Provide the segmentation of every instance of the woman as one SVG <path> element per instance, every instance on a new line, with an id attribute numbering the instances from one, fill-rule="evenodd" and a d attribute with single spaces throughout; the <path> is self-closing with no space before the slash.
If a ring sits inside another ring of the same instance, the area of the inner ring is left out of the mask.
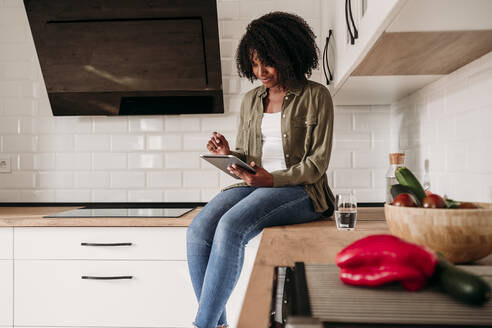
<path id="1" fill-rule="evenodd" d="M 237 49 L 236 61 L 239 74 L 252 81 L 259 79 L 263 85 L 248 92 L 243 99 L 235 151 L 231 151 L 225 136 L 214 132 L 206 147 L 213 154 L 233 154 L 255 168 L 257 174 L 251 174 L 236 165 L 228 170 L 244 181 L 224 189 L 205 206 L 194 219 L 187 230 L 187 252 L 190 275 L 199 304 L 198 312 L 194 322 L 195 327 L 204 328 L 227 327 L 225 305 L 239 277 L 242 268 L 245 245 L 265 227 L 309 222 L 320 218 L 324 214 L 330 215 L 333 210 L 333 195 L 329 189 L 326 176 L 332 145 L 333 107 L 329 91 L 320 84 L 306 80 L 318 63 L 318 50 L 313 32 L 304 20 L 298 16 L 275 11 L 251 22 Z"/>

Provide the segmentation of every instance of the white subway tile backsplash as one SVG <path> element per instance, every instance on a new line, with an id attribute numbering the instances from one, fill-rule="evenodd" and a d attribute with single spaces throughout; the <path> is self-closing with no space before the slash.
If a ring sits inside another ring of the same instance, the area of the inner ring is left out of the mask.
<path id="1" fill-rule="evenodd" d="M 358 151 L 353 153 L 354 159 L 354 168 L 387 168 L 389 165 L 389 155 L 390 151 L 389 147 L 388 142 L 376 142 L 374 148 L 370 151 Z"/>
<path id="2" fill-rule="evenodd" d="M 200 117 L 174 116 L 167 116 L 164 121 L 165 131 L 171 132 L 186 131 L 200 131 Z"/>
<path id="3" fill-rule="evenodd" d="M 2 50 L 0 53 L 0 62 L 14 62 L 19 61 L 24 62 L 28 61 L 32 59 L 32 50 L 31 46 L 27 44 L 13 43 L 6 43 L 2 45 Z"/>
<path id="4" fill-rule="evenodd" d="M 95 189 L 104 188 L 110 188 L 110 181 L 109 172 L 104 172 L 90 171 L 88 172 L 78 172 L 74 173 L 74 187 L 77 188 Z"/>
<path id="5" fill-rule="evenodd" d="M 56 169 L 61 170 L 90 170 L 92 161 L 90 153 L 58 153 L 55 157 L 55 163 Z"/>
<path id="6" fill-rule="evenodd" d="M 45 153 L 35 154 L 37 153 L 29 154 L 20 154 L 20 161 L 19 165 L 21 170 L 54 170 L 56 166 L 55 165 L 55 153 Z"/>
<path id="7" fill-rule="evenodd" d="M 38 182 L 37 187 L 44 189 L 53 189 L 68 188 L 72 188 L 74 184 L 73 183 L 73 172 L 57 171 L 48 171 L 44 172 L 42 171 L 37 174 Z"/>
<path id="8" fill-rule="evenodd" d="M 94 153 L 93 156 L 93 168 L 96 170 L 118 170 L 127 169 L 127 153 Z"/>
<path id="9" fill-rule="evenodd" d="M 212 133 L 206 132 L 208 133 L 192 134 L 188 134 L 184 136 L 183 137 L 183 150 L 188 151 L 198 151 L 207 152 L 207 150 L 206 146 L 212 135 Z"/>
<path id="10" fill-rule="evenodd" d="M 171 135 L 147 135 L 147 150 L 159 150 L 170 151 L 175 150 L 173 151 L 181 150 L 182 146 L 182 136 L 178 134 Z"/>
<path id="11" fill-rule="evenodd" d="M 135 132 L 158 132 L 162 131 L 164 126 L 163 119 L 164 118 L 158 117 L 146 118 L 142 118 L 138 117 L 140 118 L 130 118 L 129 121 L 129 129 L 130 133 Z"/>
<path id="12" fill-rule="evenodd" d="M 137 151 L 145 149 L 145 137 L 142 135 L 111 135 L 111 151 Z"/>
<path id="13" fill-rule="evenodd" d="M 218 187 L 219 182 L 218 173 L 217 171 L 204 174 L 203 171 L 185 171 L 183 174 L 183 187 L 203 188 Z"/>
<path id="14" fill-rule="evenodd" d="M 110 180 L 111 188 L 141 188 L 145 187 L 145 172 L 132 171 L 134 172 L 110 172 Z"/>
<path id="15" fill-rule="evenodd" d="M 18 134 L 20 129 L 19 119 L 15 117 L 5 117 L 0 120 L 0 131 L 3 135 L 10 134 Z"/>
<path id="16" fill-rule="evenodd" d="M 221 20 L 228 20 L 237 19 L 239 16 L 239 2 L 237 1 L 232 1 L 228 2 L 217 2 L 217 11 L 218 19 Z M 225 53 L 229 53 L 231 52 L 227 52 Z"/>
<path id="17" fill-rule="evenodd" d="M 234 38 L 237 39 L 241 38 L 245 31 L 246 27 L 250 20 L 242 19 L 237 20 L 224 20 L 219 22 L 219 38 L 222 39 Z"/>
<path id="18" fill-rule="evenodd" d="M 356 189 L 355 188 L 354 193 L 358 202 L 379 202 L 383 201 L 386 197 L 386 194 L 385 189 Z"/>
<path id="19" fill-rule="evenodd" d="M 377 113 L 373 112 L 365 113 L 360 113 L 354 114 L 354 129 L 356 133 L 365 132 L 371 132 L 376 140 L 388 140 L 390 136 L 390 113 L 389 111 L 386 113 Z"/>
<path id="20" fill-rule="evenodd" d="M 14 62 L 7 65 L 3 65 L 3 77 L 7 80 L 22 80 L 27 79 L 31 80 L 35 77 L 35 73 L 32 62 Z M 0 20 L 1 22 L 1 17 Z"/>
<path id="21" fill-rule="evenodd" d="M 182 187 L 182 173 L 179 171 L 163 171 L 159 172 L 147 172 L 147 188 L 175 188 Z"/>
<path id="22" fill-rule="evenodd" d="M 55 200 L 58 202 L 90 202 L 91 200 L 91 191 L 89 190 L 80 190 L 82 189 L 74 190 L 66 190 L 60 189 L 62 190 L 56 190 L 55 195 Z"/>
<path id="23" fill-rule="evenodd" d="M 351 113 L 343 113 L 339 111 L 335 111 L 334 122 L 334 132 L 347 133 L 351 133 L 353 129 L 353 114 Z"/>
<path id="24" fill-rule="evenodd" d="M 133 154 L 128 154 L 128 167 L 130 170 L 137 169 L 163 169 L 163 155 L 159 153 L 137 153 Z"/>
<path id="25" fill-rule="evenodd" d="M 131 202 L 162 202 L 162 192 L 159 190 L 130 190 L 132 191 L 128 191 L 128 201 Z"/>
<path id="26" fill-rule="evenodd" d="M 125 117 L 98 117 L 94 119 L 94 132 L 99 133 L 124 133 L 128 132 L 128 119 Z"/>
<path id="27" fill-rule="evenodd" d="M 126 189 L 100 189 L 102 190 L 94 189 L 96 190 L 92 190 L 91 201 L 96 202 L 128 202 L 127 191 Z"/>
<path id="28" fill-rule="evenodd" d="M 333 151 L 330 158 L 330 165 L 329 163 L 330 168 L 351 168 L 352 166 L 352 152 L 350 151 L 339 150 L 337 151 Z"/>
<path id="29" fill-rule="evenodd" d="M 66 152 L 73 151 L 74 147 L 73 135 L 65 135 L 59 134 L 57 135 L 39 135 L 39 151 L 44 152 Z"/>
<path id="30" fill-rule="evenodd" d="M 37 150 L 38 141 L 38 137 L 30 135 L 5 135 L 1 137 L 2 141 L 2 152 L 33 152 Z"/>
<path id="31" fill-rule="evenodd" d="M 84 117 L 55 117 L 56 124 L 56 128 L 57 132 L 62 133 L 88 133 L 92 132 L 92 118 Z"/>
<path id="32" fill-rule="evenodd" d="M 446 158 L 445 156 L 446 169 L 449 171 L 464 171 L 467 167 L 467 150 L 466 144 L 462 143 L 450 143 L 445 145 L 445 150 Z"/>
<path id="33" fill-rule="evenodd" d="M 335 169 L 334 172 L 335 181 L 334 179 L 334 188 L 368 188 L 372 187 L 371 178 L 371 170 L 361 169 L 356 170 L 356 169 L 351 170 L 343 169 Z"/>
<path id="34" fill-rule="evenodd" d="M 200 189 L 169 189 L 164 191 L 164 201 L 167 202 L 201 202 L 201 200 Z"/>
<path id="35" fill-rule="evenodd" d="M 239 1 L 239 8 L 240 16 L 245 19 L 258 18 L 266 13 L 274 11 L 275 6 L 273 1 L 251 1 Z"/>
<path id="36" fill-rule="evenodd" d="M 229 115 L 223 114 L 225 115 L 215 115 L 208 117 L 202 119 L 202 131 L 205 131 L 211 133 L 214 131 L 220 132 L 225 131 L 236 131 L 238 124 L 238 119 L 237 115 Z"/>
<path id="37" fill-rule="evenodd" d="M 165 161 L 165 167 L 172 169 L 195 169 L 200 168 L 200 163 L 201 159 L 199 158 L 200 153 L 185 152 L 178 152 L 174 153 L 168 152 L 164 155 Z"/>
<path id="38" fill-rule="evenodd" d="M 345 151 L 349 150 L 356 151 L 369 151 L 371 148 L 371 134 L 369 133 L 362 134 L 358 133 L 352 133 L 350 134 L 346 133 L 334 133 L 333 151 L 345 150 Z"/>
<path id="39" fill-rule="evenodd" d="M 372 172 L 372 180 L 373 178 L 372 186 L 377 189 L 382 189 L 386 188 L 386 178 L 385 180 L 386 174 L 386 170 L 384 169 L 373 169 Z"/>
<path id="40" fill-rule="evenodd" d="M 111 149 L 111 137 L 108 135 L 81 134 L 81 135 L 74 135 L 75 149 L 77 151 L 83 151 L 104 152 L 109 152 Z"/>
<path id="41" fill-rule="evenodd" d="M 3 109 L 3 113 L 2 116 L 15 116 L 19 117 L 24 116 L 31 116 L 35 114 L 36 110 L 36 102 L 31 99 L 14 99 L 5 97 L 5 98 L 0 97 L 0 105 Z M 0 84 L 1 86 L 1 81 Z"/>
<path id="42" fill-rule="evenodd" d="M 428 160 L 432 191 L 455 199 L 475 201 L 492 201 L 490 190 L 492 183 L 489 178 L 491 175 L 489 153 L 488 149 L 492 149 L 492 132 L 490 128 L 492 117 L 491 85 L 492 77 L 492 52 L 481 58 L 438 80 L 414 94 L 392 105 L 392 115 L 395 116 L 413 104 L 414 111 L 411 123 L 394 131 L 393 138 L 400 138 L 402 149 L 406 153 L 407 165 L 416 170 L 417 177 L 422 177 L 424 172 L 424 161 Z"/>
<path id="43" fill-rule="evenodd" d="M 25 201 L 21 198 L 20 193 L 18 190 L 11 190 L 5 189 L 7 190 L 0 190 L 0 202 L 3 203 L 25 202 L 27 202 L 27 200 Z"/>
<path id="44" fill-rule="evenodd" d="M 19 195 L 22 202 L 38 203 L 39 202 L 51 202 L 56 198 L 55 195 L 55 190 L 46 190 L 42 189 L 38 190 L 32 189 L 34 190 L 19 190 Z"/>
<path id="45" fill-rule="evenodd" d="M 20 96 L 21 92 L 21 87 L 19 83 L 18 82 L 6 81 L 0 81 L 0 97 L 10 98 L 9 97 L 17 98 Z M 0 44 L 1 42 L 1 34 L 0 36 Z"/>
<path id="46" fill-rule="evenodd" d="M 24 172 L 14 171 L 8 174 L 0 174 L 0 185 L 2 189 L 9 189 L 30 188 L 35 188 L 35 173 L 30 171 Z"/>

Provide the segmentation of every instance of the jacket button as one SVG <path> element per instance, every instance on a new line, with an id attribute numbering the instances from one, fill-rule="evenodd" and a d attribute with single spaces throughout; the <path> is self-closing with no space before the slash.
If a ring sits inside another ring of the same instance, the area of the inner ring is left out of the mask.
<path id="1" fill-rule="evenodd" d="M 288 96 L 285 96 L 285 99 L 288 100 Z"/>
<path id="2" fill-rule="evenodd" d="M 284 118 L 287 116 L 284 114 L 281 116 Z"/>
<path id="3" fill-rule="evenodd" d="M 284 155 L 287 157 L 285 158 L 289 158 L 290 157 L 289 154 Z"/>
<path id="4" fill-rule="evenodd" d="M 286 136 L 287 138 L 287 134 L 283 134 L 284 139 Z"/>

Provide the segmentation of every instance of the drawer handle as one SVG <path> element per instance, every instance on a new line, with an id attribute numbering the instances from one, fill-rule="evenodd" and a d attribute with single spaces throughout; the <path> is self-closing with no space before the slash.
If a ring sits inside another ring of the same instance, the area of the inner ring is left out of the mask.
<path id="1" fill-rule="evenodd" d="M 89 243 L 83 242 L 82 241 L 81 246 L 132 246 L 132 243 Z"/>
<path id="2" fill-rule="evenodd" d="M 89 276 L 81 276 L 81 279 L 85 279 L 100 280 L 114 280 L 129 279 L 133 279 L 133 276 L 111 276 L 107 277 Z"/>

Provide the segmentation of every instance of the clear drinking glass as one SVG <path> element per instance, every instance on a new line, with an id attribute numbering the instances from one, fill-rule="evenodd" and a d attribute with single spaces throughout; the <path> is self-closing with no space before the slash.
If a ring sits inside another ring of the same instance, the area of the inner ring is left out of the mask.
<path id="1" fill-rule="evenodd" d="M 336 194 L 335 215 L 335 219 L 338 230 L 345 231 L 350 231 L 355 229 L 356 222 L 357 218 L 357 204 L 355 196 L 353 193 L 340 193 Z"/>

